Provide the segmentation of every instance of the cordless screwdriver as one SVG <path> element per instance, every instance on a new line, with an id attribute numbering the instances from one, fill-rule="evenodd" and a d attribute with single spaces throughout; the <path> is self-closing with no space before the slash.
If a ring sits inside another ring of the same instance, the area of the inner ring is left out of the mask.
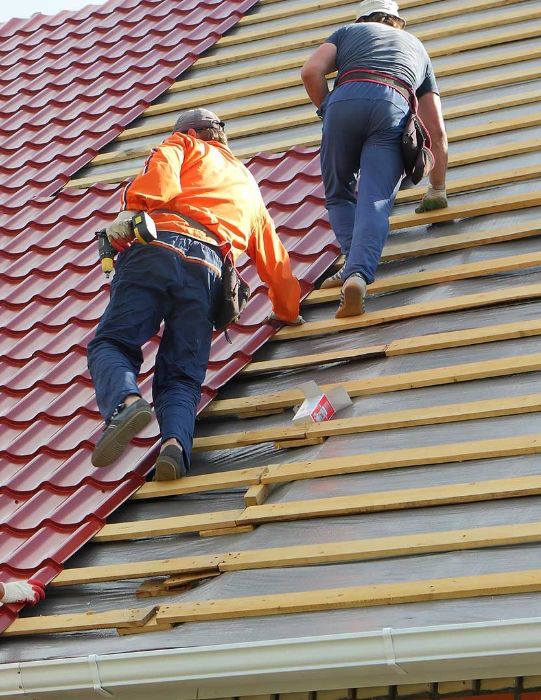
<path id="1" fill-rule="evenodd" d="M 145 212 L 137 212 L 131 220 L 131 224 L 134 236 L 137 241 L 144 244 L 152 243 L 157 237 L 155 224 L 151 217 Z M 98 240 L 98 249 L 102 270 L 108 280 L 113 268 L 113 261 L 117 252 L 110 243 L 105 229 L 99 229 L 95 234 Z"/>

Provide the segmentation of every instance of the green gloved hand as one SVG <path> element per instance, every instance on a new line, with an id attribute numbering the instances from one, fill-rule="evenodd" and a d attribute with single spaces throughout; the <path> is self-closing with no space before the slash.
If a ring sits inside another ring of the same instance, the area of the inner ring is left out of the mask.
<path id="1" fill-rule="evenodd" d="M 430 211 L 447 208 L 448 207 L 448 203 L 445 186 L 441 188 L 434 188 L 429 186 L 419 206 L 414 211 L 419 214 Z"/>

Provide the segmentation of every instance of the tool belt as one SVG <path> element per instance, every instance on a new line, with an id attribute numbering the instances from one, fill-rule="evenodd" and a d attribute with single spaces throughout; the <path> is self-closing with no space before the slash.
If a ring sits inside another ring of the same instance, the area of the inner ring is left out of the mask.
<path id="1" fill-rule="evenodd" d="M 235 266 L 230 243 L 221 241 L 218 236 L 201 223 L 184 214 L 164 209 L 156 209 L 151 213 L 168 213 L 176 215 L 185 221 L 192 228 L 199 230 L 212 240 L 211 244 L 219 247 L 223 260 L 221 272 L 221 295 L 214 312 L 213 324 L 216 330 L 225 330 L 226 339 L 231 342 L 227 333 L 226 327 L 231 323 L 237 320 L 247 303 L 250 296 L 250 287 L 239 274 Z M 197 239 L 206 243 L 205 239 Z M 161 243 L 156 240 L 156 244 Z"/>
<path id="2" fill-rule="evenodd" d="M 405 173 L 410 179 L 413 184 L 418 184 L 424 176 L 428 175 L 434 166 L 434 157 L 431 151 L 431 141 L 429 133 L 417 113 L 417 98 L 411 87 L 402 80 L 381 72 L 364 69 L 351 69 L 339 75 L 335 82 L 335 88 L 343 84 L 354 82 L 370 82 L 389 86 L 401 94 L 408 102 L 410 106 L 410 114 L 405 126 L 402 136 L 402 153 Z"/>
<path id="3" fill-rule="evenodd" d="M 351 82 L 370 82 L 387 85 L 399 92 L 409 104 L 412 92 L 408 85 L 401 80 L 379 72 L 366 69 L 351 69 L 338 76 L 335 81 L 335 87 Z"/>

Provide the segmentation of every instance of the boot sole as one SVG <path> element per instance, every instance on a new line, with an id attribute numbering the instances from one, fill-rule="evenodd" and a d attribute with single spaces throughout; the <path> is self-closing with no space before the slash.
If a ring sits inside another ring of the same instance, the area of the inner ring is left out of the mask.
<path id="1" fill-rule="evenodd" d="M 142 430 L 148 425 L 151 420 L 152 414 L 150 407 L 142 407 L 120 426 L 113 431 L 100 443 L 95 447 L 91 460 L 94 467 L 107 467 L 119 458 L 130 441 Z"/>
<path id="2" fill-rule="evenodd" d="M 155 472 L 154 481 L 172 481 L 180 478 L 178 465 L 175 460 L 174 460 L 166 456 L 157 459 L 155 467 Z"/>
<path id="3" fill-rule="evenodd" d="M 344 301 L 335 314 L 335 318 L 340 318 L 361 315 L 365 313 L 365 295 L 361 287 L 356 284 L 347 285 L 347 282 L 343 288 L 343 293 Z"/>

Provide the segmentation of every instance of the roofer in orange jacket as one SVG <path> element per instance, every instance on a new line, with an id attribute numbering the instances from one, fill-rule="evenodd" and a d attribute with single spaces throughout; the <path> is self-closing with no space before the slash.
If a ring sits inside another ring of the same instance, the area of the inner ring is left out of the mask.
<path id="1" fill-rule="evenodd" d="M 255 263 L 260 277 L 268 286 L 273 309 L 271 317 L 288 324 L 303 323 L 299 313 L 300 285 L 292 273 L 288 254 L 278 237 L 255 180 L 247 169 L 229 150 L 223 122 L 213 113 L 204 109 L 191 109 L 180 114 L 172 134 L 151 152 L 142 171 L 124 190 L 123 209 L 106 231 L 112 245 L 121 252 L 117 259 L 109 304 L 88 347 L 88 364 L 95 387 L 98 407 L 107 425 L 93 452 L 92 463 L 98 467 L 107 466 L 117 459 L 131 439 L 151 421 L 151 406 L 142 398 L 136 381 L 142 362 L 141 346 L 157 332 L 163 319 L 164 329 L 156 359 L 153 386 L 154 407 L 160 428 L 162 445 L 156 464 L 156 480 L 167 480 L 185 476 L 189 467 L 196 411 L 209 358 L 214 313 L 221 289 L 222 250 L 230 248 L 234 257 L 245 251 Z M 158 240 L 175 247 L 174 252 L 158 246 L 133 243 L 131 220 L 136 211 L 149 212 L 158 230 Z"/>

